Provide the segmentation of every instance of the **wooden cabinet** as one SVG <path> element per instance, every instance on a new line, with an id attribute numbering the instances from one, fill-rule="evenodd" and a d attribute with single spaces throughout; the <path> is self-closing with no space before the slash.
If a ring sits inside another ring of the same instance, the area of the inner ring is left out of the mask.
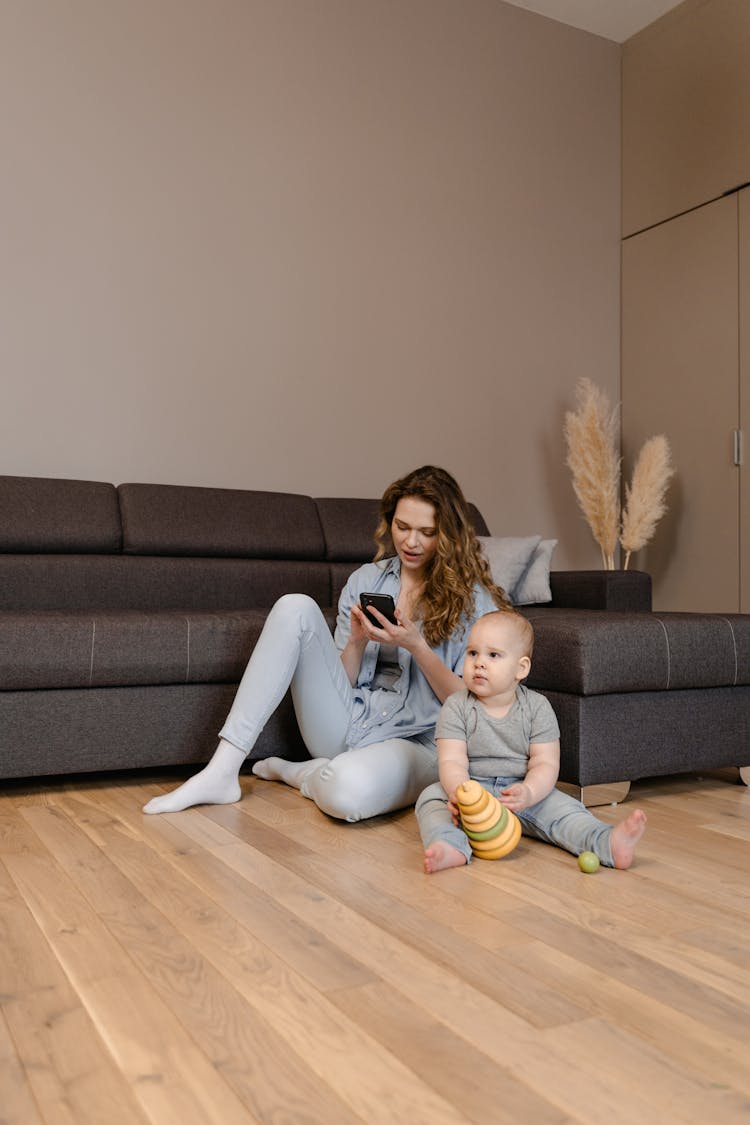
<path id="1" fill-rule="evenodd" d="M 633 558 L 634 565 L 652 573 L 656 609 L 716 612 L 750 611 L 750 481 L 747 467 L 734 464 L 735 432 L 750 426 L 750 192 L 744 189 L 626 239 L 623 244 L 622 311 L 622 444 L 626 476 L 642 443 L 651 434 L 665 432 L 671 444 L 676 471 L 668 496 L 669 509 L 649 546 Z M 746 461 L 750 461 L 750 439 L 746 443 Z"/>
<path id="2" fill-rule="evenodd" d="M 740 332 L 740 380 L 739 425 L 743 439 L 741 452 L 742 460 L 740 480 L 740 608 L 742 613 L 750 613 L 750 189 L 739 192 L 739 310 Z"/>
<path id="3" fill-rule="evenodd" d="M 750 182 L 750 0 L 687 0 L 624 43 L 622 64 L 623 232 L 626 236 L 679 214 Z"/>

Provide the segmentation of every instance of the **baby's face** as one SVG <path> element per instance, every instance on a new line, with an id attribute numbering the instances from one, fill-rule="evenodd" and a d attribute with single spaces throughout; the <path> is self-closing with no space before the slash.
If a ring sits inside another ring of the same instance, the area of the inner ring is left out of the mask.
<path id="1" fill-rule="evenodd" d="M 529 673 L 530 661 L 522 638 L 513 622 L 495 619 L 488 621 L 479 620 L 471 630 L 463 667 L 463 679 L 466 687 L 480 699 L 486 699 L 513 694 L 518 683 Z"/>

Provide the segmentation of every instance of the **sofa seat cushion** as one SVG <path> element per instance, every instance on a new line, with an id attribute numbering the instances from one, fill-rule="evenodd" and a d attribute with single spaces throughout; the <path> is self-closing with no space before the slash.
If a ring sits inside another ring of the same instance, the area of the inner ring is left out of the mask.
<path id="1" fill-rule="evenodd" d="M 535 646 L 528 686 L 588 696 L 617 692 L 660 691 L 750 684 L 750 615 L 682 613 L 621 613 L 604 611 L 528 608 L 523 611 L 535 628 Z"/>
<path id="2" fill-rule="evenodd" d="M 0 690 L 7 691 L 93 687 L 114 687 L 198 683 L 238 683 L 267 617 L 266 611 L 251 610 L 234 612 L 90 613 L 0 613 Z M 327 611 L 327 619 L 333 624 L 333 611 Z"/>

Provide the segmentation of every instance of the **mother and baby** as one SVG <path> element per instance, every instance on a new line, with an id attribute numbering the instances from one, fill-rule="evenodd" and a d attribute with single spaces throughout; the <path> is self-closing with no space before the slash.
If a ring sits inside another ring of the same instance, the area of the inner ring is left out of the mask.
<path id="1" fill-rule="evenodd" d="M 306 595 L 286 594 L 273 606 L 248 664 L 211 761 L 173 792 L 151 799 L 144 813 L 178 812 L 199 803 L 228 803 L 240 800 L 239 772 L 264 726 L 290 687 L 300 732 L 312 759 L 300 763 L 272 757 L 254 763 L 254 775 L 292 785 L 330 816 L 352 822 L 416 804 L 426 872 L 468 863 L 472 850 L 456 822 L 455 789 L 472 776 L 518 816 L 524 833 L 578 854 L 592 850 L 606 867 L 628 868 L 645 827 L 645 815 L 637 808 L 614 828 L 597 819 L 580 802 L 555 789 L 559 766 L 559 728 L 548 700 L 522 685 L 530 669 L 533 634 L 530 623 L 511 606 L 502 589 L 495 585 L 473 529 L 466 501 L 454 477 L 439 468 L 425 465 L 390 485 L 381 499 L 375 560 L 353 572 L 340 596 L 334 636 L 316 603 Z M 366 616 L 359 602 L 362 593 L 390 594 L 395 604 L 395 624 L 371 605 Z"/>

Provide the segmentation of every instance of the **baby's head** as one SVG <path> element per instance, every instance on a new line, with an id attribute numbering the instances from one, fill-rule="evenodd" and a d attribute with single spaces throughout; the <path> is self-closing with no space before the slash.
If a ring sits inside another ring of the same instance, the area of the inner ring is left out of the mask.
<path id="1" fill-rule="evenodd" d="M 486 640 L 496 640 L 499 647 L 511 647 L 519 657 L 527 657 L 530 661 L 533 653 L 534 637 L 533 627 L 526 617 L 512 609 L 497 610 L 490 612 L 477 619 L 470 633 L 469 644 L 475 630 L 480 631 Z"/>
<path id="2" fill-rule="evenodd" d="M 495 611 L 482 616 L 475 622 L 470 631 L 463 669 L 464 684 L 473 694 L 480 698 L 498 697 L 514 691 L 516 686 L 529 674 L 533 644 L 533 629 L 529 621 L 513 609 Z"/>

